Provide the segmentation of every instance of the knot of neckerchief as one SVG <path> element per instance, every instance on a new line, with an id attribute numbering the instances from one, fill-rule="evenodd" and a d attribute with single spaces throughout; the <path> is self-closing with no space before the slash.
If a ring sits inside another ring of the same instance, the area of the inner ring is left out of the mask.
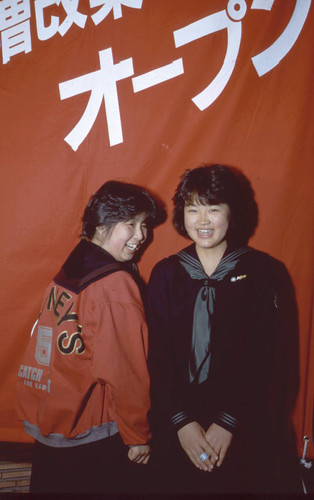
<path id="1" fill-rule="evenodd" d="M 211 331 L 212 319 L 214 311 L 215 295 L 215 288 L 218 282 L 222 280 L 238 263 L 241 255 L 249 251 L 249 247 L 244 247 L 229 253 L 222 258 L 214 272 L 209 278 L 206 274 L 199 260 L 198 260 L 183 250 L 177 254 L 180 263 L 185 269 L 192 279 L 200 280 L 200 288 L 195 302 L 193 318 L 193 323 L 192 342 L 189 363 L 189 378 L 191 383 L 200 383 L 207 379 L 210 364 L 211 352 Z"/>

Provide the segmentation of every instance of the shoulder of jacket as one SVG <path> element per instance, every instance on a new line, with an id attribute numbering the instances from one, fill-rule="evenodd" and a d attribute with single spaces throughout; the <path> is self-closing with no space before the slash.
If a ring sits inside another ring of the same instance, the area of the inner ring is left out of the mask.
<path id="1" fill-rule="evenodd" d="M 86 289 L 86 292 L 92 294 L 96 293 L 102 295 L 102 300 L 106 300 L 107 302 L 131 303 L 142 306 L 142 301 L 139 287 L 135 280 L 130 273 L 125 270 L 121 270 L 104 277 L 93 283 Z"/>
<path id="2" fill-rule="evenodd" d="M 112 273 L 99 278 L 98 280 L 94 282 L 89 284 L 88 288 L 92 287 L 96 287 L 98 286 L 103 287 L 111 289 L 113 285 L 116 289 L 117 286 L 122 287 L 131 287 L 138 288 L 136 281 L 133 277 L 128 271 L 123 269 L 119 269 Z"/>

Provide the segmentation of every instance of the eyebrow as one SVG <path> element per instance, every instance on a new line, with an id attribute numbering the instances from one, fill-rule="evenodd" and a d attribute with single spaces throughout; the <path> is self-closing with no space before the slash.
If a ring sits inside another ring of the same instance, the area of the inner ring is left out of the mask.
<path id="1" fill-rule="evenodd" d="M 186 202 L 184 208 L 186 207 L 193 206 L 191 207 L 203 206 L 207 206 L 212 207 L 217 206 L 217 207 L 223 203 L 224 202 L 218 203 L 220 202 L 210 203 L 208 202 L 204 204 L 202 203 L 197 203 L 190 201 L 191 202 Z"/>

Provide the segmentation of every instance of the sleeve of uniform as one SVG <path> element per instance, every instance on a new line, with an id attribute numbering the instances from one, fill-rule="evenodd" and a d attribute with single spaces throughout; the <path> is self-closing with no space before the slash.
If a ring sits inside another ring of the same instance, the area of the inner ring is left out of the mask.
<path id="1" fill-rule="evenodd" d="M 173 346 L 172 337 L 170 329 L 170 313 L 169 308 L 171 307 L 170 294 L 170 285 L 172 280 L 171 267 L 165 259 L 155 266 L 151 274 L 148 286 L 147 315 L 149 327 L 149 364 L 152 382 L 152 423 L 158 426 L 161 423 L 166 426 L 170 424 L 177 430 L 193 420 L 185 411 L 184 404 L 179 389 L 180 385 L 173 355 Z"/>
<path id="2" fill-rule="evenodd" d="M 272 411 L 281 412 L 282 418 L 291 417 L 295 406 L 299 388 L 299 337 L 298 312 L 297 305 L 293 283 L 287 270 L 283 263 L 277 262 L 276 270 L 277 290 L 274 299 L 277 312 L 276 333 L 274 341 L 274 348 L 273 371 L 271 376 L 272 384 L 270 398 L 271 407 Z"/>
<path id="3" fill-rule="evenodd" d="M 290 411 L 294 404 L 297 391 L 298 381 L 297 369 L 298 345 L 297 311 L 292 282 L 284 265 L 278 261 L 273 261 L 265 267 L 264 276 L 257 279 L 251 297 L 252 301 L 243 308 L 243 304 L 239 304 L 238 312 L 242 310 L 242 318 L 235 319 L 234 324 L 240 324 L 244 328 L 238 328 L 239 334 L 238 341 L 229 352 L 225 351 L 219 378 L 220 400 L 220 410 L 215 419 L 217 423 L 233 433 L 237 425 L 254 404 L 258 407 L 262 400 L 267 405 L 269 413 L 276 411 L 278 417 L 279 407 L 283 419 L 287 417 L 288 406 Z"/>
<path id="4" fill-rule="evenodd" d="M 94 339 L 88 343 L 92 346 L 92 375 L 98 382 L 106 384 L 109 389 L 106 394 L 107 404 L 112 410 L 112 418 L 116 421 L 118 429 L 125 444 L 130 445 L 145 444 L 151 438 L 147 416 L 150 406 L 150 384 L 147 365 L 148 333 L 143 306 L 138 287 L 132 277 L 127 272 L 119 271 L 93 284 L 85 290 L 85 303 L 90 303 L 85 313 L 89 318 L 89 326 L 85 330 L 85 335 Z"/>

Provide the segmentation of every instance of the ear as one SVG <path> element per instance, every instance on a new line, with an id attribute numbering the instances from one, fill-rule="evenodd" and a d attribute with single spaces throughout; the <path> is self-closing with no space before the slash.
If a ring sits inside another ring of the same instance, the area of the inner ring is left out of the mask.
<path id="1" fill-rule="evenodd" d="M 102 235 L 103 235 L 107 232 L 107 228 L 106 227 L 102 225 L 103 226 L 97 226 L 96 228 L 96 232 L 97 232 Z"/>
<path id="2" fill-rule="evenodd" d="M 99 244 L 103 241 L 105 236 L 105 232 L 106 228 L 103 226 L 96 226 L 94 235 L 92 239 L 93 242 L 97 244 Z"/>

